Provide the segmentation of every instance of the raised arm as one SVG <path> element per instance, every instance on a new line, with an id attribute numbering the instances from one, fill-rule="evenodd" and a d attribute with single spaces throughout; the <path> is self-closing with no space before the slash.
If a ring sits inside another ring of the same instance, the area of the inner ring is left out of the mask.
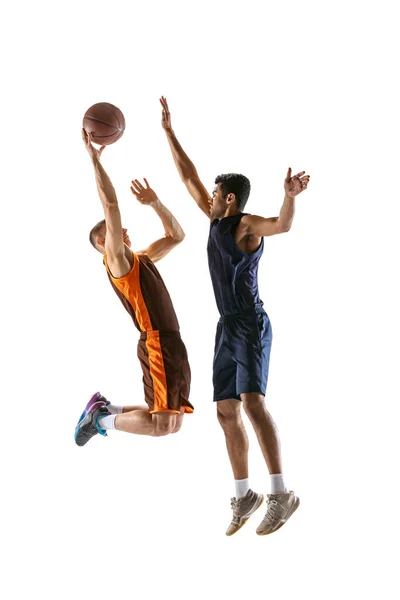
<path id="1" fill-rule="evenodd" d="M 154 191 L 150 187 L 146 179 L 144 179 L 146 188 L 137 179 L 132 181 L 131 190 L 140 203 L 151 206 L 160 218 L 164 227 L 165 233 L 164 237 L 154 242 L 145 250 L 137 252 L 137 254 L 145 254 L 151 259 L 153 263 L 159 261 L 184 239 L 185 235 L 180 225 L 172 214 L 161 202 Z"/>
<path id="2" fill-rule="evenodd" d="M 162 97 L 160 100 L 162 107 L 162 125 L 167 137 L 172 153 L 173 158 L 180 176 L 190 194 L 196 202 L 201 210 L 209 217 L 210 215 L 210 206 L 211 198 L 205 187 L 201 181 L 194 165 L 182 148 L 176 137 L 171 125 L 171 116 L 166 98 Z"/>
<path id="3" fill-rule="evenodd" d="M 242 218 L 241 223 L 242 235 L 261 237 L 287 232 L 290 230 L 294 216 L 295 208 L 295 197 L 307 188 L 310 178 L 304 171 L 294 176 L 291 175 L 291 168 L 289 168 L 287 174 L 284 184 L 285 194 L 284 201 L 280 211 L 279 217 L 265 218 L 253 215 L 247 215 Z"/>
<path id="4" fill-rule="evenodd" d="M 131 268 L 128 260 L 125 255 L 125 250 L 120 212 L 115 191 L 110 179 L 100 162 L 100 158 L 105 146 L 102 146 L 98 151 L 92 144 L 92 139 L 83 128 L 82 133 L 82 137 L 92 161 L 94 168 L 97 187 L 99 195 L 104 211 L 106 226 L 105 249 L 107 256 L 107 262 L 114 276 L 118 278 L 124 276 Z"/>

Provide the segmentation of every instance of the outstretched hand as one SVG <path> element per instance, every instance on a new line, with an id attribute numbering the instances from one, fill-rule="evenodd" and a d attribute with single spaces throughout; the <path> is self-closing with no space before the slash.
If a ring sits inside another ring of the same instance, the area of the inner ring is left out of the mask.
<path id="1" fill-rule="evenodd" d="M 292 171 L 289 167 L 287 174 L 284 184 L 285 192 L 289 197 L 293 198 L 299 194 L 307 188 L 310 179 L 310 175 L 305 175 L 305 171 L 299 173 L 293 176 L 291 175 Z"/>
<path id="2" fill-rule="evenodd" d="M 152 206 L 158 202 L 158 197 L 154 191 L 149 185 L 146 179 L 144 177 L 144 181 L 147 187 L 145 187 L 141 184 L 139 180 L 132 180 L 131 184 L 132 184 L 130 189 L 137 199 L 141 204 L 148 205 Z"/>
<path id="3" fill-rule="evenodd" d="M 91 133 L 86 132 L 86 131 L 83 127 L 82 130 L 82 138 L 84 142 L 90 156 L 92 160 L 100 160 L 101 155 L 106 146 L 102 145 L 100 149 L 96 149 L 93 145 L 93 140 L 91 134 Z"/>
<path id="4" fill-rule="evenodd" d="M 161 105 L 163 110 L 162 111 L 162 125 L 163 129 L 167 132 L 171 132 L 172 130 L 171 121 L 171 117 L 167 101 L 165 97 L 161 97 L 160 100 Z"/>

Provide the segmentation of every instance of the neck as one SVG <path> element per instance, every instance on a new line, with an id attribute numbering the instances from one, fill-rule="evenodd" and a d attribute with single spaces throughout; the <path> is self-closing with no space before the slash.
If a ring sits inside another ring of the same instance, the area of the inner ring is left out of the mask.
<path id="1" fill-rule="evenodd" d="M 224 214 L 222 218 L 233 216 L 239 214 L 241 214 L 241 212 L 239 209 L 229 206 L 231 207 L 228 207 Z"/>

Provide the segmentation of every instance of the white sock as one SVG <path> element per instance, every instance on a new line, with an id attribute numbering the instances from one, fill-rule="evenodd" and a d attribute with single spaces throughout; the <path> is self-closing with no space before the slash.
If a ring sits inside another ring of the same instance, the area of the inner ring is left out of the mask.
<path id="1" fill-rule="evenodd" d="M 274 494 L 286 492 L 286 488 L 284 482 L 283 475 L 281 474 L 272 474 L 271 476 L 270 474 L 271 480 L 271 494 Z"/>
<path id="2" fill-rule="evenodd" d="M 246 479 L 236 480 L 235 481 L 235 495 L 236 499 L 246 496 L 247 493 L 250 488 L 249 487 L 249 481 L 247 477 Z"/>
<path id="3" fill-rule="evenodd" d="M 117 415 L 116 414 L 112 414 L 101 418 L 98 420 L 98 424 L 100 428 L 104 430 L 111 429 L 115 429 L 115 419 Z"/>
<path id="4" fill-rule="evenodd" d="M 107 409 L 113 414 L 122 414 L 123 410 L 123 407 L 121 406 L 117 406 L 110 404 L 108 406 L 107 404 Z"/>

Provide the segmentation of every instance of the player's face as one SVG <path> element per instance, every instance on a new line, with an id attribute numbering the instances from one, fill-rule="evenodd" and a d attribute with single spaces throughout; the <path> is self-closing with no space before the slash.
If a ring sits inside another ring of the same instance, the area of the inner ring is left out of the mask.
<path id="1" fill-rule="evenodd" d="M 210 216 L 211 220 L 217 219 L 221 218 L 224 214 L 226 210 L 227 205 L 225 200 L 224 200 L 222 192 L 220 188 L 220 184 L 216 184 L 218 185 L 213 189 Z"/>

